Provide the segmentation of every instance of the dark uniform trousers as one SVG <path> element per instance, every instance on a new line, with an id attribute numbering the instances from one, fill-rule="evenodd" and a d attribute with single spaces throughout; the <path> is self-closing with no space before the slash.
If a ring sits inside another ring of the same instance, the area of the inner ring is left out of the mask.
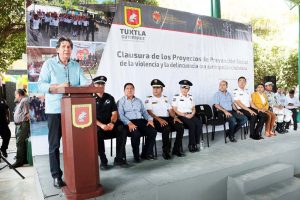
<path id="1" fill-rule="evenodd" d="M 200 144 L 200 135 L 202 135 L 202 123 L 201 119 L 199 119 L 194 116 L 190 119 L 182 116 L 177 117 L 180 119 L 189 130 L 189 145 L 193 145 Z"/>
<path id="2" fill-rule="evenodd" d="M 142 136 L 146 136 L 145 145 L 143 146 L 142 153 L 143 156 L 152 155 L 153 155 L 153 147 L 155 143 L 155 139 L 157 134 L 157 131 L 150 125 L 147 126 L 148 121 L 144 119 L 134 119 L 130 121 L 137 126 L 137 129 L 135 131 L 129 132 L 129 136 L 131 136 L 131 143 L 133 151 L 133 154 L 135 158 L 139 158 L 139 153 L 140 137 Z"/>
<path id="3" fill-rule="evenodd" d="M 0 124 L 0 135 L 3 141 L 2 144 L 1 149 L 2 151 L 6 151 L 8 148 L 9 143 L 11 136 L 11 132 L 9 128 L 8 124 Z"/>
<path id="4" fill-rule="evenodd" d="M 264 124 L 267 119 L 267 115 L 266 114 L 262 112 L 258 112 L 258 111 L 250 107 L 248 108 L 250 109 L 256 113 L 257 115 L 252 116 L 249 112 L 243 109 L 238 110 L 241 111 L 250 121 L 250 137 L 255 138 L 259 138 L 260 136 L 260 132 L 262 131 Z"/>
<path id="5" fill-rule="evenodd" d="M 297 130 L 297 109 L 293 108 L 294 109 L 289 109 L 292 113 L 293 122 L 294 130 Z M 286 125 L 286 127 L 288 130 L 290 123 L 291 122 L 287 123 L 289 125 Z"/>
<path id="6" fill-rule="evenodd" d="M 98 126 L 97 125 L 98 145 L 98 154 L 100 157 L 101 163 L 103 164 L 107 164 L 108 162 L 105 152 L 105 145 L 104 140 L 107 139 L 116 138 L 116 160 L 121 160 L 126 159 L 125 149 L 127 137 L 127 130 L 121 121 L 117 121 L 114 126 L 113 130 L 111 131 L 105 131 Z"/>
<path id="7" fill-rule="evenodd" d="M 169 134 L 175 130 L 176 132 L 176 138 L 174 143 L 173 152 L 180 152 L 180 149 L 182 145 L 182 140 L 184 132 L 184 126 L 183 124 L 178 122 L 174 123 L 173 118 L 169 117 L 159 117 L 167 121 L 168 125 L 162 127 L 160 123 L 156 120 L 154 118 L 154 122 L 155 128 L 157 131 L 162 133 L 162 140 L 163 144 L 162 148 L 164 153 L 170 153 L 170 150 L 171 146 Z"/>
<path id="8" fill-rule="evenodd" d="M 61 121 L 61 114 L 47 114 L 48 116 L 48 126 L 49 132 L 48 137 L 49 149 L 49 153 L 50 169 L 52 177 L 55 178 L 61 177 L 63 173 L 62 172 L 60 168 L 60 154 L 59 150 L 60 146 L 60 140 L 62 136 Z"/>
<path id="9" fill-rule="evenodd" d="M 16 163 L 20 163 L 23 164 L 27 162 L 27 158 L 26 141 L 25 141 L 29 136 L 29 125 L 30 127 L 29 121 L 26 121 L 16 124 L 15 130 L 16 136 L 16 144 L 17 148 L 16 159 Z"/>

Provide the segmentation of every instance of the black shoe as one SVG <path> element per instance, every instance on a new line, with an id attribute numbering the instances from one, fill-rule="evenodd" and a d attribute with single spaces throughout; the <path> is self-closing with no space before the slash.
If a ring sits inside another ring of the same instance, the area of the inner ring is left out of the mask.
<path id="1" fill-rule="evenodd" d="M 153 155 L 149 155 L 141 154 L 141 156 L 140 156 L 142 160 L 154 160 L 154 156 Z"/>
<path id="2" fill-rule="evenodd" d="M 172 154 L 177 156 L 180 157 L 184 157 L 186 155 L 182 152 L 177 151 L 173 152 L 172 153 Z"/>
<path id="3" fill-rule="evenodd" d="M 6 150 L 1 149 L 2 154 L 6 159 L 8 156 Z"/>
<path id="4" fill-rule="evenodd" d="M 62 179 L 60 178 L 54 178 L 54 181 L 53 186 L 58 189 L 62 189 L 61 188 L 66 185 Z"/>
<path id="5" fill-rule="evenodd" d="M 258 137 L 250 136 L 251 139 L 256 140 L 260 140 L 260 137 Z"/>
<path id="6" fill-rule="evenodd" d="M 20 162 L 14 162 L 16 163 L 12 164 L 13 165 L 9 167 L 10 169 L 15 168 L 22 167 L 24 164 Z"/>
<path id="7" fill-rule="evenodd" d="M 102 164 L 101 162 L 100 167 L 100 169 L 105 171 L 110 169 L 113 167 L 107 164 Z"/>
<path id="8" fill-rule="evenodd" d="M 115 158 L 114 161 L 114 166 L 121 166 L 126 163 L 127 163 L 126 160 L 121 159 L 119 158 Z"/>
<path id="9" fill-rule="evenodd" d="M 146 158 L 148 160 L 154 160 L 154 156 L 152 155 L 147 155 Z"/>
<path id="10" fill-rule="evenodd" d="M 230 142 L 236 143 L 238 141 L 233 137 L 229 137 Z"/>
<path id="11" fill-rule="evenodd" d="M 259 139 L 264 139 L 264 137 L 260 136 L 259 135 Z"/>
<path id="12" fill-rule="evenodd" d="M 191 153 L 194 153 L 195 152 L 194 145 L 189 145 L 188 148 Z"/>
<path id="13" fill-rule="evenodd" d="M 194 148 L 195 152 L 199 152 L 200 150 L 198 146 L 199 145 L 194 145 Z"/>
<path id="14" fill-rule="evenodd" d="M 165 160 L 167 160 L 171 159 L 171 157 L 169 153 L 163 153 L 163 155 L 162 155 Z"/>
<path id="15" fill-rule="evenodd" d="M 134 159 L 134 163 L 140 163 L 141 161 L 142 160 L 138 157 L 135 157 Z"/>

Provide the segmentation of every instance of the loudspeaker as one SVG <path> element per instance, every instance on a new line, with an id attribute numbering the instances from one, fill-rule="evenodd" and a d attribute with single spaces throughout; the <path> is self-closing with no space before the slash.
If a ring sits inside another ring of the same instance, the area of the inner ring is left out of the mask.
<path id="1" fill-rule="evenodd" d="M 265 76 L 264 79 L 264 83 L 268 82 L 272 82 L 274 84 L 273 87 L 273 92 L 276 93 L 277 91 L 276 80 L 276 76 Z"/>

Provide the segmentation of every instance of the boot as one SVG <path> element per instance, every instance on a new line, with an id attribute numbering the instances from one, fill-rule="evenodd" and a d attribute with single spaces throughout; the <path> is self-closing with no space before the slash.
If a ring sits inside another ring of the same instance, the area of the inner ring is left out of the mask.
<path id="1" fill-rule="evenodd" d="M 277 122 L 277 125 L 275 131 L 281 134 L 283 134 L 283 132 L 284 122 L 279 122 L 281 123 Z"/>

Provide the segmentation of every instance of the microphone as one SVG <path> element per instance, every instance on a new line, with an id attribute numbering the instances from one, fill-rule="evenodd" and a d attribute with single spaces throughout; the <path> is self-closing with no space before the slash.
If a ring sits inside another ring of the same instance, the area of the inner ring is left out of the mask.
<path id="1" fill-rule="evenodd" d="M 66 65 L 67 69 L 67 76 L 69 88 L 71 86 L 70 81 L 69 71 L 69 67 L 67 66 Z"/>
<path id="2" fill-rule="evenodd" d="M 88 67 L 86 65 L 85 67 L 87 70 L 91 79 L 91 84 L 89 85 L 94 87 L 94 83 L 93 78 Z M 79 63 L 80 60 L 79 59 L 75 60 Z"/>

